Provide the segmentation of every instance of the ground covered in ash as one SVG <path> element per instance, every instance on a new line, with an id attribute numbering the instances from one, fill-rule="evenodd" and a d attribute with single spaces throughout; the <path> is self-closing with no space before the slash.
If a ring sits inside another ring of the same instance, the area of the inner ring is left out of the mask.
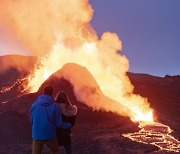
<path id="1" fill-rule="evenodd" d="M 0 153 L 4 154 L 23 153 L 32 153 L 31 145 L 32 147 L 31 131 L 31 127 L 29 120 L 30 106 L 42 91 L 44 84 L 52 84 L 55 88 L 55 93 L 59 90 L 66 90 L 68 93 L 72 102 L 78 106 L 79 111 L 75 127 L 72 130 L 72 137 L 73 153 L 76 154 L 116 154 L 132 154 L 155 153 L 168 153 L 164 151 L 160 151 L 156 146 L 134 142 L 122 136 L 125 133 L 134 132 L 139 130 L 137 123 L 133 123 L 128 117 L 123 117 L 113 113 L 100 111 L 94 111 L 82 103 L 84 102 L 78 102 L 73 92 L 73 86 L 67 81 L 63 79 L 58 79 L 52 76 L 44 83 L 38 92 L 21 96 L 18 91 L 22 88 L 18 82 L 13 88 L 6 92 L 0 94 L 0 124 L 1 128 L 0 137 Z M 143 96 L 147 97 L 152 107 L 155 111 L 156 116 L 158 120 L 170 126 L 175 131 L 174 134 L 179 139 L 180 121 L 179 123 L 180 107 L 180 77 L 178 76 L 173 77 L 169 76 L 164 77 L 164 78 L 141 74 L 128 73 L 129 78 L 135 87 L 135 92 Z M 0 72 L 0 88 L 11 85 L 15 82 L 17 78 L 22 78 L 29 72 L 19 72 L 22 71 L 11 68 L 6 71 Z M 44 147 L 44 153 L 49 153 L 48 147 Z M 65 151 L 61 148 L 60 148 L 61 152 Z M 2 57 L 0 57 L 1 62 Z"/>

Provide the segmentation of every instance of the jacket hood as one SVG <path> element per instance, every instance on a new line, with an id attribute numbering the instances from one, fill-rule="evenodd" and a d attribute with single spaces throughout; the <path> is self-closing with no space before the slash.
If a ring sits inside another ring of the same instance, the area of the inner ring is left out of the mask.
<path id="1" fill-rule="evenodd" d="M 54 100 L 53 97 L 48 95 L 43 94 L 39 96 L 37 102 L 38 100 L 38 103 L 44 106 L 47 106 L 52 104 L 53 102 L 54 104 Z"/>
<path id="2" fill-rule="evenodd" d="M 78 110 L 76 106 L 76 105 L 65 106 L 67 105 L 63 103 L 59 103 L 63 116 L 64 115 L 68 117 L 72 117 L 76 115 Z"/>

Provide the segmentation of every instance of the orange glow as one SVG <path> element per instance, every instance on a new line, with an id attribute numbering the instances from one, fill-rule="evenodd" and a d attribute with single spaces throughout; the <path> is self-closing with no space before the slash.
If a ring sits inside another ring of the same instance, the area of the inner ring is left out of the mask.
<path id="1" fill-rule="evenodd" d="M 133 90 L 132 86 L 130 83 L 128 78 L 124 75 L 118 74 L 118 69 L 114 73 L 111 65 L 106 66 L 108 67 L 103 66 L 104 61 L 103 60 L 104 52 L 100 50 L 102 49 L 97 47 L 99 42 L 85 42 L 81 47 L 76 49 L 77 50 L 72 50 L 66 47 L 58 37 L 59 41 L 54 46 L 52 51 L 50 55 L 42 59 L 41 64 L 35 72 L 28 85 L 31 89 L 31 91 L 37 91 L 43 82 L 53 73 L 57 71 L 63 67 L 67 63 L 73 63 L 78 64 L 85 67 L 93 76 L 100 87 L 102 93 L 117 102 L 113 105 L 113 103 L 108 105 L 108 107 L 104 110 L 108 110 L 121 114 L 123 108 L 119 105 L 122 105 L 129 110 L 129 115 L 133 121 L 142 121 L 153 122 L 153 117 L 152 110 L 148 106 L 148 104 L 145 99 L 133 94 L 125 97 L 123 94 L 126 94 L 127 90 Z M 117 58 L 119 56 L 121 61 L 127 61 L 127 59 L 116 54 Z M 109 57 L 105 57 L 107 61 L 112 59 L 109 54 Z M 82 101 L 88 101 L 87 99 Z M 103 106 L 99 107 L 103 109 Z M 77 82 L 73 84 L 78 84 Z"/>
<path id="2" fill-rule="evenodd" d="M 140 121 L 149 122 L 153 122 L 154 121 L 153 118 L 153 113 L 151 109 L 148 113 L 144 113 L 144 114 L 140 112 L 142 111 L 138 111 L 136 116 L 134 117 L 133 121 Z"/>
<path id="3" fill-rule="evenodd" d="M 44 81 L 49 78 L 50 74 L 51 76 L 51 72 L 49 72 L 49 71 L 45 69 L 44 71 L 43 78 Z"/>
<path id="4" fill-rule="evenodd" d="M 95 31 L 90 24 L 93 14 L 93 9 L 87 0 L 50 0 L 25 1 L 21 0 L 17 1 L 11 0 L 3 0 L 0 6 L 0 16 L 5 27 L 10 27 L 15 32 L 19 39 L 32 53 L 40 59 L 40 65 L 37 66 L 32 74 L 28 78 L 28 83 L 27 88 L 32 92 L 36 92 L 44 81 L 52 74 L 60 69 L 68 63 L 77 64 L 87 69 L 82 75 L 78 66 L 75 73 L 73 67 L 69 66 L 68 70 L 63 70 L 61 76 L 70 81 L 74 88 L 74 92 L 78 100 L 93 108 L 92 109 L 109 111 L 128 116 L 134 121 L 153 121 L 152 111 L 149 106 L 147 99 L 133 93 L 134 88 L 126 74 L 129 68 L 129 63 L 127 58 L 119 53 L 118 51 L 122 50 L 122 45 L 118 36 L 114 33 L 106 32 L 99 38 Z"/>

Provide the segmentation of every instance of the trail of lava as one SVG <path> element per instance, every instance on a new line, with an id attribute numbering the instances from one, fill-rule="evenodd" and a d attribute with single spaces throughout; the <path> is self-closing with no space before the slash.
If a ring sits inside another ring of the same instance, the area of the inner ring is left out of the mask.
<path id="1" fill-rule="evenodd" d="M 26 93 L 27 93 L 27 91 L 26 87 L 23 87 L 23 82 L 25 82 L 29 79 L 25 77 L 25 78 L 15 80 L 17 81 L 15 82 L 14 83 L 12 86 L 6 87 L 2 87 L 0 90 L 0 94 L 3 94 L 10 91 L 11 90 L 16 86 L 20 86 L 18 87 L 22 86 L 22 89 L 20 90 L 20 94 L 15 96 L 15 97 L 10 98 L 9 100 L 3 101 L 1 102 L 0 100 L 0 103 L 5 104 L 10 101 L 16 98 L 20 97 Z"/>
<path id="2" fill-rule="evenodd" d="M 27 78 L 22 78 L 24 79 L 17 79 L 12 86 L 6 87 L 2 87 L 0 90 L 0 94 L 5 93 L 9 91 L 17 85 L 21 85 L 22 83 L 23 82 L 27 80 Z M 23 92 L 22 90 L 21 92 Z"/>
<path id="3" fill-rule="evenodd" d="M 160 123 L 154 122 L 150 123 L 140 123 L 139 127 L 142 129 L 138 132 L 133 133 L 123 134 L 123 136 L 128 138 L 132 140 L 133 141 L 139 142 L 147 144 L 151 144 L 156 146 L 160 148 L 160 150 L 163 150 L 176 152 L 180 152 L 180 142 L 172 136 L 171 135 L 171 134 L 173 130 L 168 126 Z"/>
<path id="4" fill-rule="evenodd" d="M 13 98 L 6 101 L 0 102 L 3 104 L 9 103 L 8 102 L 20 97 L 24 95 L 22 94 L 20 95 L 19 95 L 15 97 L 13 97 Z"/>

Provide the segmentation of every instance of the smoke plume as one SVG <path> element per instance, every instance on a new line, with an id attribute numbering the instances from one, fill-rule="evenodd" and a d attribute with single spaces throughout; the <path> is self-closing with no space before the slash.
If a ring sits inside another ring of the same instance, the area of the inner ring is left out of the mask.
<path id="1" fill-rule="evenodd" d="M 34 72 L 29 78 L 29 82 L 28 87 L 33 91 L 37 91 L 43 82 L 53 73 L 62 68 L 66 63 L 73 63 L 85 67 L 92 76 L 93 76 L 94 80 L 90 79 L 87 75 L 80 73 L 78 67 L 69 67 L 64 72 L 63 77 L 71 82 L 74 86 L 74 91 L 78 100 L 84 102 L 95 109 L 100 109 L 108 111 L 112 111 L 121 114 L 130 116 L 132 120 L 141 120 L 152 121 L 152 112 L 146 99 L 138 95 L 133 94 L 133 86 L 126 74 L 129 67 L 128 59 L 117 52 L 122 49 L 122 45 L 118 36 L 114 33 L 106 32 L 99 39 L 95 31 L 91 26 L 90 23 L 93 13 L 93 9 L 87 0 L 30 0 L 32 1 L 24 0 L 2 0 L 0 7 L 0 16 L 3 23 L 4 27 L 9 27 L 13 29 L 17 36 L 30 51 L 40 59 L 41 65 L 36 68 Z"/>
<path id="2" fill-rule="evenodd" d="M 2 0 L 0 6 L 0 18 L 1 22 L 0 23 L 7 31 L 10 30 L 15 32 L 16 36 L 20 39 L 27 49 L 37 56 L 41 57 L 49 53 L 52 47 L 56 40 L 56 33 L 61 33 L 63 40 L 67 45 L 75 47 L 79 45 L 85 41 L 84 36 L 89 38 L 90 33 L 88 32 L 93 31 L 89 25 L 89 21 L 91 20 L 93 11 L 87 0 L 30 0 L 32 1 L 24 0 Z"/>

